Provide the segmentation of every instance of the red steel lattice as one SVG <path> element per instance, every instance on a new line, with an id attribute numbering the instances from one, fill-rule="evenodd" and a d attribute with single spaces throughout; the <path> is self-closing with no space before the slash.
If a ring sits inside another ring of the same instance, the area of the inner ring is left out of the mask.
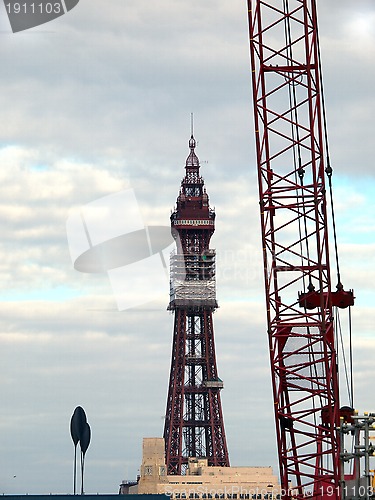
<path id="1" fill-rule="evenodd" d="M 168 308 L 175 312 L 171 365 L 164 434 L 168 474 L 182 475 L 186 470 L 189 458 L 205 458 L 211 466 L 229 466 L 229 461 L 221 406 L 220 391 L 223 385 L 218 376 L 216 361 L 212 312 L 217 308 L 215 289 L 215 252 L 209 248 L 210 239 L 214 231 L 215 214 L 210 208 L 203 180 L 199 174 L 199 161 L 195 153 L 195 141 L 192 135 L 189 143 L 190 153 L 186 161 L 186 174 L 182 182 L 176 208 L 171 216 L 172 232 L 177 242 L 177 252 L 171 259 L 171 300 Z"/>
<path id="2" fill-rule="evenodd" d="M 284 498 L 325 497 L 328 485 L 333 498 L 339 498 L 340 471 L 339 464 L 339 441 L 336 431 L 339 421 L 339 399 L 332 308 L 334 304 L 345 308 L 352 303 L 352 293 L 343 291 L 339 286 L 337 292 L 331 292 L 327 220 L 324 155 L 324 140 L 322 119 L 319 57 L 316 6 L 314 0 L 248 0 L 250 49 L 261 220 L 268 331 L 280 473 Z"/>

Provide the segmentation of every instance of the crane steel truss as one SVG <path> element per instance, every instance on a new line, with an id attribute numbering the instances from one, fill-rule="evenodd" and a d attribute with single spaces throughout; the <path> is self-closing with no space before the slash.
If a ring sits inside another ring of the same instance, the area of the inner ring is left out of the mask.
<path id="1" fill-rule="evenodd" d="M 325 184 L 324 153 L 316 8 L 315 0 L 248 0 L 250 46 L 260 204 L 268 330 L 281 484 L 284 498 L 302 498 L 307 495 L 319 498 L 326 498 L 328 487 L 331 499 L 339 498 L 340 471 L 339 464 L 339 441 L 336 430 L 339 423 L 339 402 L 336 357 L 333 327 L 332 300 L 337 292 L 331 293 Z"/>

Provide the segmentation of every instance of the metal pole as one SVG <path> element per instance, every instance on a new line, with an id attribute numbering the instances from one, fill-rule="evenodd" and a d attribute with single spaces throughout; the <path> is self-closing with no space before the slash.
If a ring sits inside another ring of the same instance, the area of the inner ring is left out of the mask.
<path id="1" fill-rule="evenodd" d="M 344 458 L 342 455 L 340 458 L 340 496 L 341 500 L 345 500 L 345 490 L 344 485 L 345 487 L 344 470 Z M 340 446 L 341 454 L 343 454 L 344 446 L 344 432 L 343 428 L 344 424 L 344 421 L 343 417 L 340 417 Z"/>
<path id="2" fill-rule="evenodd" d="M 365 485 L 366 489 L 365 496 L 366 500 L 369 500 L 370 475 L 369 470 L 369 418 L 365 416 L 365 424 L 364 428 L 365 434 L 364 438 L 365 442 Z"/>
<path id="3" fill-rule="evenodd" d="M 76 472 L 77 466 L 77 444 L 75 444 L 74 451 L 74 472 L 73 476 L 74 486 L 74 496 L 76 493 L 76 480 L 77 470 Z"/>
<path id="4" fill-rule="evenodd" d="M 359 478 L 360 476 L 360 457 L 359 453 L 360 453 L 359 449 L 360 443 L 360 425 L 357 419 L 355 422 L 355 439 L 354 454 L 355 456 L 354 461 L 355 483 L 355 487 L 354 496 L 357 500 L 359 497 L 359 488 L 360 482 Z"/>

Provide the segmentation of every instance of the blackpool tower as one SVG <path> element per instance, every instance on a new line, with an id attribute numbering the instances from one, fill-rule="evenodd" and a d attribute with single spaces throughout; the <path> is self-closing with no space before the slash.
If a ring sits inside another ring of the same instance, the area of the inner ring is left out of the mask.
<path id="1" fill-rule="evenodd" d="M 192 134 L 189 143 L 190 152 L 186 160 L 185 175 L 182 181 L 175 209 L 171 216 L 171 230 L 176 243 L 176 251 L 171 257 L 171 287 L 169 309 L 174 312 L 174 323 L 172 355 L 164 434 L 168 474 L 180 475 L 185 473 L 189 457 L 207 459 L 209 466 L 229 466 L 229 462 L 221 404 L 220 392 L 224 385 L 218 374 L 215 351 L 213 320 L 213 312 L 217 308 L 215 276 L 215 250 L 209 248 L 210 239 L 215 229 L 215 213 L 210 207 L 203 179 L 200 175 L 200 164 L 195 152 L 196 142 Z"/>

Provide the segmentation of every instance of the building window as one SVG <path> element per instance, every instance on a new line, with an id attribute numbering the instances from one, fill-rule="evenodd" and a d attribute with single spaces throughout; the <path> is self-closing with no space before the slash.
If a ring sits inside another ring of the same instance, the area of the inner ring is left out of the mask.
<path id="1" fill-rule="evenodd" d="M 153 467 L 149 465 L 146 465 L 144 468 L 144 475 L 147 476 L 152 475 L 153 473 Z"/>

